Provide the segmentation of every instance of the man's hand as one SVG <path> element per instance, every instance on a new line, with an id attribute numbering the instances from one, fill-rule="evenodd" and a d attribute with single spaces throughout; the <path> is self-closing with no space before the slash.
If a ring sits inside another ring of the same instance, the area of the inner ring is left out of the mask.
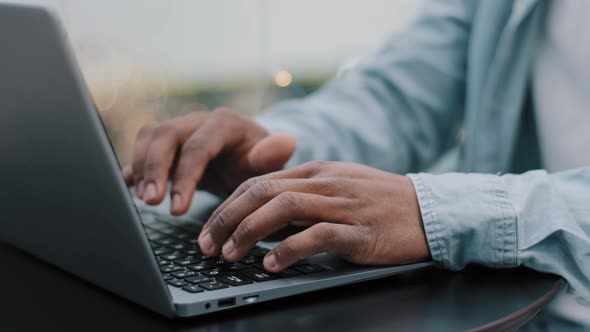
<path id="1" fill-rule="evenodd" d="M 216 255 L 221 251 L 228 261 L 235 261 L 241 258 L 260 240 L 288 225 L 307 226 L 310 227 L 284 240 L 264 258 L 264 266 L 268 271 L 277 272 L 305 257 L 324 252 L 338 255 L 352 262 L 362 264 L 400 264 L 427 260 L 430 256 L 423 228 L 415 190 L 409 178 L 356 164 L 335 162 L 313 162 L 292 169 L 280 171 L 252 178 L 244 183 L 212 214 L 199 237 L 200 249 L 207 255 Z"/>
<path id="2" fill-rule="evenodd" d="M 172 178 L 171 196 L 172 200 L 171 213 L 175 215 L 184 214 L 188 209 L 196 187 L 216 193 L 230 193 L 241 183 L 250 177 L 282 169 L 295 150 L 295 141 L 291 136 L 280 134 L 270 135 L 263 127 L 227 109 L 219 109 L 212 112 L 196 112 L 152 126 L 143 127 L 138 134 L 134 147 L 132 164 L 124 168 L 123 175 L 129 185 L 135 185 L 136 194 L 148 204 L 152 205 L 159 204 L 165 196 L 168 178 Z"/>

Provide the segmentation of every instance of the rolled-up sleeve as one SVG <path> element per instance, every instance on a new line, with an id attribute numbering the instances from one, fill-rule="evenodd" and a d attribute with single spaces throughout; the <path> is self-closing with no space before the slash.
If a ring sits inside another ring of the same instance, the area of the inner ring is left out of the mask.
<path id="1" fill-rule="evenodd" d="M 508 268 L 522 265 L 540 271 L 563 276 L 579 295 L 590 298 L 590 168 L 581 168 L 553 174 L 538 170 L 516 175 L 459 174 L 455 173 L 436 175 L 423 173 L 410 175 L 416 189 L 428 243 L 434 260 L 449 269 L 462 269 L 466 264 L 475 263 L 487 266 Z"/>

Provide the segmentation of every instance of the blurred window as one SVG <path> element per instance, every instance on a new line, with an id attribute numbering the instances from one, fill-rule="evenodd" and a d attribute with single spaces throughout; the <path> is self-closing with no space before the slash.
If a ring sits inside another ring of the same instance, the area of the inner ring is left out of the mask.
<path id="1" fill-rule="evenodd" d="M 254 0 L 250 1 L 206 0 L 147 1 L 142 0 L 29 0 L 51 6 L 56 10 L 65 26 L 86 80 L 122 163 L 128 161 L 135 135 L 141 126 L 196 110 L 212 109 L 224 105 L 251 116 L 271 103 L 287 98 L 302 97 L 316 89 L 338 72 L 339 67 L 366 55 L 377 48 L 393 33 L 400 30 L 414 18 L 421 1 L 409 0 L 356 0 L 352 1 L 330 0 Z"/>

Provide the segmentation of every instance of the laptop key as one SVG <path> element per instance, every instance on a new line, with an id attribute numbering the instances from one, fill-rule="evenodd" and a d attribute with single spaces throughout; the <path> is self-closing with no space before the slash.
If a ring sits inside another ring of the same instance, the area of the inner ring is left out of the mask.
<path id="1" fill-rule="evenodd" d="M 183 268 L 173 265 L 164 265 L 166 266 L 161 266 L 160 269 L 163 273 L 168 273 L 175 272 L 181 270 L 183 270 Z"/>
<path id="2" fill-rule="evenodd" d="M 194 246 L 186 243 L 181 242 L 176 244 L 170 245 L 168 247 L 176 251 L 181 251 L 187 249 L 192 249 L 193 247 Z"/>
<path id="3" fill-rule="evenodd" d="M 183 253 L 187 255 L 192 256 L 202 254 L 199 249 L 192 247 L 194 248 L 185 249 L 187 250 L 182 250 L 182 254 Z"/>
<path id="4" fill-rule="evenodd" d="M 223 258 L 219 257 L 213 261 L 213 263 L 215 266 L 219 266 L 226 265 L 227 263 Z"/>
<path id="5" fill-rule="evenodd" d="M 228 274 L 230 275 L 226 275 L 218 277 L 217 279 L 228 284 L 233 286 L 237 286 L 249 284 L 253 283 L 253 281 L 242 276 L 238 276 L 237 274 Z"/>
<path id="6" fill-rule="evenodd" d="M 194 238 L 187 239 L 184 241 L 190 244 L 196 245 L 197 243 L 198 245 L 198 241 L 196 237 L 192 237 Z"/>
<path id="7" fill-rule="evenodd" d="M 241 262 L 234 262 L 236 263 L 231 263 L 223 267 L 225 269 L 227 269 L 231 271 L 238 271 L 243 270 L 248 268 L 248 265 L 240 263 Z"/>
<path id="8" fill-rule="evenodd" d="M 208 262 L 201 262 L 201 263 L 193 265 L 188 266 L 188 270 L 189 269 L 193 271 L 199 272 L 210 269 L 214 266 Z"/>
<path id="9" fill-rule="evenodd" d="M 202 271 L 203 274 L 208 276 L 211 277 L 215 277 L 226 274 L 230 273 L 229 271 L 220 269 L 218 268 L 214 268 L 214 269 Z"/>
<path id="10" fill-rule="evenodd" d="M 291 277 L 296 276 L 301 274 L 301 273 L 293 269 L 288 268 L 281 271 L 282 272 L 277 272 L 276 274 L 282 277 Z"/>
<path id="11" fill-rule="evenodd" d="M 248 267 L 250 266 L 239 263 L 227 263 L 224 265 L 220 265 L 212 267 L 219 272 L 219 275 L 222 275 L 231 273 L 236 272 L 250 268 Z"/>
<path id="12" fill-rule="evenodd" d="M 252 264 L 256 263 L 261 261 L 262 260 L 253 256 L 244 256 L 240 261 L 241 263 L 249 265 Z"/>
<path id="13" fill-rule="evenodd" d="M 196 235 L 191 233 L 175 233 L 171 235 L 181 240 L 188 240 L 196 237 Z"/>
<path id="14" fill-rule="evenodd" d="M 153 241 L 161 245 L 167 246 L 175 244 L 180 242 L 180 240 L 172 237 L 166 237 Z"/>
<path id="15" fill-rule="evenodd" d="M 173 286 L 176 287 L 182 287 L 187 285 L 189 284 L 183 281 L 184 280 L 175 279 L 171 279 L 167 281 L 168 284 Z"/>
<path id="16" fill-rule="evenodd" d="M 157 230 L 168 227 L 168 225 L 164 223 L 158 222 L 154 222 L 156 223 L 145 224 L 145 228 L 146 227 L 153 230 Z"/>
<path id="17" fill-rule="evenodd" d="M 261 263 L 255 263 L 251 265 L 251 266 L 260 270 L 265 271 L 265 269 L 263 265 L 263 263 L 259 262 Z"/>
<path id="18" fill-rule="evenodd" d="M 190 233 L 199 234 L 202 229 L 202 225 L 198 224 L 183 224 L 179 226 L 181 227 L 185 230 Z"/>
<path id="19" fill-rule="evenodd" d="M 202 261 L 206 261 L 215 259 L 215 257 L 207 256 L 203 254 L 199 254 L 194 256 L 196 258 L 197 258 Z"/>
<path id="20" fill-rule="evenodd" d="M 193 257 L 186 257 L 182 259 L 175 260 L 174 263 L 178 265 L 183 266 L 191 265 L 200 263 L 201 262 L 197 259 Z"/>
<path id="21" fill-rule="evenodd" d="M 182 286 L 182 290 L 186 291 L 190 293 L 197 293 L 204 292 L 204 289 L 196 285 L 188 285 L 183 287 Z"/>
<path id="22" fill-rule="evenodd" d="M 263 248 L 258 247 L 251 249 L 249 252 L 250 255 L 257 257 L 264 257 L 270 250 Z"/>
<path id="23" fill-rule="evenodd" d="M 172 279 L 174 278 L 170 275 L 168 274 L 163 274 L 163 277 L 165 281 Z"/>
<path id="24" fill-rule="evenodd" d="M 211 281 L 200 283 L 199 286 L 208 290 L 214 290 L 219 289 L 226 288 L 229 286 L 228 285 L 222 282 L 215 280 L 211 280 Z"/>
<path id="25" fill-rule="evenodd" d="M 198 273 L 193 271 L 187 270 L 180 270 L 182 271 L 173 272 L 169 274 L 178 279 L 183 279 L 189 277 L 194 276 Z"/>
<path id="26" fill-rule="evenodd" d="M 162 247 L 154 250 L 154 254 L 158 256 L 170 253 L 173 251 L 165 247 Z"/>
<path id="27" fill-rule="evenodd" d="M 176 252 L 167 253 L 169 254 L 160 255 L 160 258 L 167 260 L 171 260 L 171 261 L 184 258 L 185 256 L 185 255 L 178 251 L 174 251 Z"/>
<path id="28" fill-rule="evenodd" d="M 154 230 L 153 229 L 144 227 L 144 232 L 145 230 L 146 234 L 152 234 L 159 233 Z"/>
<path id="29" fill-rule="evenodd" d="M 264 272 L 254 268 L 250 268 L 246 270 L 244 270 L 239 272 L 239 275 L 245 276 L 247 278 L 252 279 L 255 281 L 260 282 L 272 280 L 277 278 L 275 276 L 267 272 Z"/>
<path id="30" fill-rule="evenodd" d="M 166 236 L 160 233 L 154 232 L 152 233 L 147 233 L 147 236 L 149 240 L 153 240 L 152 241 L 161 239 L 165 237 Z"/>
<path id="31" fill-rule="evenodd" d="M 211 277 L 209 277 L 203 274 L 199 273 L 198 273 L 194 276 L 192 276 L 185 279 L 185 281 L 186 281 L 193 284 L 197 284 L 205 282 L 212 280 Z"/>
<path id="32" fill-rule="evenodd" d="M 324 268 L 318 265 L 314 264 L 308 264 L 310 265 L 296 266 L 294 269 L 299 272 L 306 274 L 315 273 L 320 272 L 325 270 Z"/>
<path id="33" fill-rule="evenodd" d="M 169 226 L 165 227 L 164 227 L 158 230 L 161 233 L 168 235 L 172 235 L 176 233 L 179 233 L 180 231 L 179 229 Z"/>

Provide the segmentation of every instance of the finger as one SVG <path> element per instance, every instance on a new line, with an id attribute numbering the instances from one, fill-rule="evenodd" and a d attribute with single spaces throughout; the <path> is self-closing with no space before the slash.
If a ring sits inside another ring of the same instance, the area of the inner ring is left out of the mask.
<path id="1" fill-rule="evenodd" d="M 255 173 L 259 174 L 263 174 L 276 171 L 282 169 L 284 166 L 292 156 L 296 148 L 296 141 L 292 135 L 278 133 L 269 135 L 254 145 L 248 154 L 248 161 Z"/>
<path id="2" fill-rule="evenodd" d="M 208 220 L 205 224 L 199 237 L 201 239 L 208 234 L 209 226 L 218 215 L 222 211 L 230 205 L 235 200 L 252 187 L 262 182 L 283 179 L 299 179 L 312 177 L 315 173 L 315 169 L 302 165 L 289 169 L 275 172 L 251 178 L 244 182 L 213 212 Z"/>
<path id="3" fill-rule="evenodd" d="M 288 226 L 278 230 L 262 240 L 268 242 L 278 242 L 283 240 L 290 236 L 300 232 L 316 223 L 315 221 L 299 220 L 291 220 Z"/>
<path id="4" fill-rule="evenodd" d="M 147 157 L 145 163 L 143 180 L 145 184 L 145 190 L 142 199 L 148 204 L 152 205 L 160 203 L 164 197 L 167 178 L 179 143 L 178 137 L 173 128 L 169 125 L 159 125 L 153 130 L 151 143 L 149 149 L 146 153 Z"/>
<path id="5" fill-rule="evenodd" d="M 312 193 L 327 196 L 333 196 L 338 186 L 334 185 L 334 180 L 330 179 L 315 179 L 290 179 L 268 180 L 257 181 L 239 196 L 228 204 L 224 208 L 213 214 L 214 216 L 210 223 L 205 226 L 207 228 L 203 231 L 202 242 L 203 248 L 212 246 L 212 240 L 217 249 L 223 244 L 242 220 L 262 206 L 284 192 Z M 210 239 L 205 240 L 204 236 L 211 232 Z"/>
<path id="6" fill-rule="evenodd" d="M 212 214 L 211 222 L 205 225 L 206 229 L 205 232 L 209 232 L 212 224 L 237 224 L 253 212 L 280 194 L 287 191 L 294 192 L 322 194 L 328 195 L 324 181 L 313 179 L 281 179 L 277 180 L 266 180 L 260 181 L 250 187 L 240 195 L 234 199 L 228 199 L 223 206 Z"/>
<path id="7" fill-rule="evenodd" d="M 229 110 L 221 109 L 208 116 L 201 128 L 192 135 L 183 145 L 181 149 L 178 164 L 174 176 L 171 192 L 172 199 L 171 214 L 178 215 L 185 213 L 189 207 L 196 187 L 210 161 L 218 156 L 223 149 L 230 147 L 240 142 L 243 135 L 243 128 L 240 126 L 236 126 L 235 115 Z"/>
<path id="8" fill-rule="evenodd" d="M 143 198 L 145 202 L 151 205 L 158 204 L 163 200 L 166 192 L 166 184 L 176 155 L 179 147 L 184 141 L 188 139 L 193 131 L 198 129 L 207 116 L 207 112 L 196 112 L 188 115 L 164 122 L 153 129 L 152 136 L 152 141 L 148 149 L 144 169 L 144 174 L 145 192 Z"/>
<path id="9" fill-rule="evenodd" d="M 133 183 L 133 173 L 131 165 L 127 165 L 123 167 L 122 172 L 123 178 L 127 185 L 132 185 Z"/>
<path id="10" fill-rule="evenodd" d="M 325 252 L 341 256 L 352 256 L 357 251 L 361 250 L 363 245 L 362 236 L 355 228 L 355 226 L 339 224 L 325 223 L 318 223 L 305 230 L 286 239 L 279 244 L 265 256 L 263 262 L 265 269 L 271 272 L 278 272 L 286 268 L 292 264 L 304 258 Z"/>
<path id="11" fill-rule="evenodd" d="M 143 175 L 143 168 L 145 164 L 146 151 L 148 150 L 151 139 L 153 125 L 148 125 L 141 128 L 138 133 L 134 144 L 133 151 L 132 161 L 133 181 L 135 184 L 135 191 L 137 196 L 141 198 L 143 195 L 144 188 Z"/>
<path id="12" fill-rule="evenodd" d="M 295 220 L 306 220 L 316 222 L 336 220 L 342 216 L 340 211 L 343 211 L 343 198 L 333 198 L 320 195 L 291 192 L 283 192 L 248 216 L 243 221 L 239 222 L 233 234 L 223 234 L 227 230 L 220 228 L 227 226 L 213 223 L 209 231 L 216 247 L 220 244 L 219 240 L 226 240 L 229 235 L 230 237 L 223 247 L 223 254 L 228 260 L 233 261 L 240 259 L 260 240 L 285 227 Z"/>

